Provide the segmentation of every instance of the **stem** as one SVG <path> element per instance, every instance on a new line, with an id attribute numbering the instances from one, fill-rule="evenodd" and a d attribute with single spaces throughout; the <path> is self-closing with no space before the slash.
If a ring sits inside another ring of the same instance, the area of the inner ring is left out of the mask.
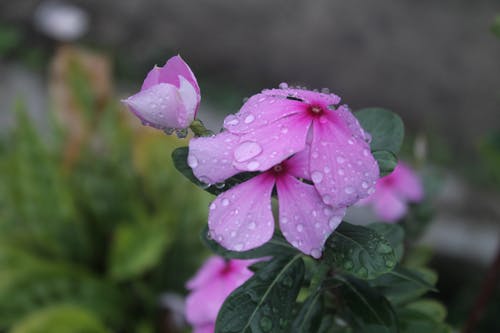
<path id="1" fill-rule="evenodd" d="M 500 248 L 498 249 L 496 257 L 488 271 L 483 281 L 481 289 L 475 301 L 474 306 L 471 311 L 462 333 L 473 333 L 478 323 L 481 318 L 492 295 L 496 286 L 496 282 L 499 276 L 500 270 Z"/>
<path id="2" fill-rule="evenodd" d="M 215 134 L 210 130 L 205 127 L 201 120 L 197 119 L 196 119 L 190 124 L 190 128 L 197 138 L 198 137 L 202 137 L 211 136 Z"/>

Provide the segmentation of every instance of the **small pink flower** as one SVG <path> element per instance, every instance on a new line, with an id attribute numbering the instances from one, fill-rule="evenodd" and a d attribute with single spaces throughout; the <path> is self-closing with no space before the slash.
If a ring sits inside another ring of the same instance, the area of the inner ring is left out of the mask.
<path id="1" fill-rule="evenodd" d="M 305 149 L 291 158 L 273 167 L 269 170 L 247 181 L 236 186 L 221 194 L 211 203 L 208 222 L 211 236 L 225 248 L 237 251 L 245 251 L 262 245 L 272 237 L 275 225 L 271 208 L 271 194 L 276 184 L 279 203 L 279 220 L 280 228 L 285 238 L 296 248 L 303 252 L 316 258 L 321 256 L 325 241 L 341 221 L 345 213 L 345 208 L 334 209 L 324 203 L 314 186 L 302 182 L 297 178 L 310 179 L 308 164 L 309 149 Z"/>
<path id="2" fill-rule="evenodd" d="M 359 203 L 363 205 L 368 204 L 372 204 L 375 212 L 380 219 L 389 222 L 395 222 L 400 219 L 407 213 L 407 202 L 420 202 L 423 198 L 423 187 L 420 179 L 410 167 L 404 163 L 400 161 L 392 173 L 384 177 L 380 178 L 376 185 L 376 190 L 374 194 L 365 199 Z"/>
<path id="3" fill-rule="evenodd" d="M 237 288 L 250 278 L 254 274 L 247 268 L 257 260 L 234 260 L 226 261 L 220 257 L 213 256 L 208 259 L 192 279 L 188 281 L 186 286 L 191 292 L 188 296 L 186 302 L 186 316 L 187 320 L 194 328 L 193 333 L 213 333 L 218 312 L 226 298 Z"/>
<path id="4" fill-rule="evenodd" d="M 370 151 L 369 143 L 370 137 L 361 127 L 356 119 L 345 105 L 338 105 L 341 99 L 335 95 L 299 89 L 284 88 L 267 90 L 250 98 L 237 114 L 226 117 L 224 124 L 226 131 L 210 138 L 198 138 L 191 140 L 188 162 L 197 178 L 204 182 L 212 184 L 223 181 L 233 175 L 243 171 L 265 171 L 280 163 L 294 154 L 305 149 L 307 142 L 311 148 L 307 159 L 312 181 L 324 203 L 334 207 L 344 207 L 350 205 L 372 193 L 379 174 L 378 166 Z"/>
<path id="5" fill-rule="evenodd" d="M 146 125 L 163 130 L 187 128 L 194 119 L 200 102 L 200 90 L 195 77 L 188 65 L 184 62 L 180 56 L 174 56 L 168 60 L 164 67 L 159 67 L 155 66 L 148 74 L 143 84 L 140 92 L 123 101 L 136 116 Z"/>

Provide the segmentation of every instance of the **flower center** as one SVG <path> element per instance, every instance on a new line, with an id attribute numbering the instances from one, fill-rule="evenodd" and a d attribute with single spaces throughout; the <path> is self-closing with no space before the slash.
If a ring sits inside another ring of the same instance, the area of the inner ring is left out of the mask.
<path id="1" fill-rule="evenodd" d="M 273 171 L 276 173 L 280 173 L 283 172 L 284 168 L 282 164 L 279 164 L 273 167 Z"/>
<path id="2" fill-rule="evenodd" d="M 323 114 L 324 110 L 321 106 L 317 105 L 312 105 L 308 107 L 308 111 L 311 115 L 316 116 L 321 116 L 319 115 Z"/>

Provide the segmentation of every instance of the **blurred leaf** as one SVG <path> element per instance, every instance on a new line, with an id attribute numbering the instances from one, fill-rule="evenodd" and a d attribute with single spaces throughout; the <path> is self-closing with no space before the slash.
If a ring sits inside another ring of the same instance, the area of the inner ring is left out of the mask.
<path id="1" fill-rule="evenodd" d="M 491 29 L 492 33 L 496 35 L 499 39 L 500 37 L 500 15 L 497 15 L 493 24 L 491 27 Z"/>
<path id="2" fill-rule="evenodd" d="M 364 130 L 371 134 L 372 140 L 370 145 L 372 151 L 388 151 L 397 154 L 402 144 L 404 136 L 404 125 L 401 119 L 397 114 L 382 108 L 365 108 L 354 113 Z"/>
<path id="3" fill-rule="evenodd" d="M 406 309 L 417 311 L 421 313 L 426 314 L 431 318 L 437 321 L 441 322 L 445 320 L 447 312 L 445 307 L 439 302 L 435 300 L 431 299 L 420 299 L 420 300 L 410 303 L 405 306 Z"/>
<path id="4" fill-rule="evenodd" d="M 5 55 L 13 50 L 19 46 L 21 42 L 22 36 L 19 30 L 13 27 L 6 26 L 4 25 L 0 25 L 0 55 Z"/>
<path id="5" fill-rule="evenodd" d="M 429 263 L 433 256 L 433 252 L 431 248 L 426 246 L 414 246 L 412 250 L 407 253 L 404 262 L 404 266 L 411 268 L 417 268 L 425 266 Z"/>
<path id="6" fill-rule="evenodd" d="M 269 241 L 258 248 L 242 252 L 232 251 L 226 249 L 220 245 L 215 240 L 208 238 L 208 226 L 205 226 L 200 235 L 202 242 L 213 252 L 225 258 L 232 259 L 243 259 L 260 258 L 270 256 L 289 256 L 297 254 L 298 250 L 294 248 L 286 241 L 282 235 L 276 232 Z"/>
<path id="7" fill-rule="evenodd" d="M 319 291 L 310 295 L 302 305 L 296 317 L 292 324 L 290 332 L 293 333 L 313 333 L 317 332 L 320 328 L 321 320 L 323 313 L 323 302 L 322 293 Z"/>
<path id="8" fill-rule="evenodd" d="M 373 230 L 362 226 L 353 225 L 346 222 L 342 222 L 332 235 L 327 239 L 324 254 L 325 261 L 333 265 L 337 268 L 363 279 L 372 279 L 393 269 L 397 262 L 397 258 L 391 245 L 384 237 Z"/>
<path id="9" fill-rule="evenodd" d="M 400 262 L 403 256 L 404 248 L 404 238 L 405 234 L 404 229 L 400 226 L 396 224 L 382 223 L 373 223 L 366 226 L 375 231 L 380 235 L 384 237 L 391 245 L 394 251 L 396 258 L 397 262 Z"/>
<path id="10" fill-rule="evenodd" d="M 33 312 L 14 325 L 10 331 L 12 333 L 62 333 L 68 332 L 77 333 L 106 333 L 110 332 L 105 327 L 101 321 L 90 312 L 83 308 L 74 305 L 62 304 L 40 309 Z"/>
<path id="11" fill-rule="evenodd" d="M 339 289 L 343 306 L 341 311 L 352 325 L 356 332 L 368 332 L 372 333 L 385 332 L 398 332 L 397 319 L 393 309 L 388 301 L 379 293 L 364 282 L 360 280 L 352 278 L 342 278 L 338 276 L 335 278 L 342 282 L 342 286 Z"/>
<path id="12" fill-rule="evenodd" d="M 377 150 L 379 151 L 373 151 L 373 156 L 377 162 L 378 166 L 379 166 L 380 174 L 381 177 L 385 176 L 391 173 L 395 168 L 398 162 L 398 160 L 395 154 L 389 151 L 381 150 Z"/>
<path id="13" fill-rule="evenodd" d="M 440 321 L 436 320 L 434 316 L 429 314 L 427 311 L 423 312 L 413 309 L 405 307 L 397 310 L 398 320 L 399 326 L 401 330 L 401 333 L 420 333 L 424 332 L 441 333 L 451 333 L 454 331 L 448 325 Z"/>
<path id="14" fill-rule="evenodd" d="M 304 264 L 299 254 L 293 257 L 282 257 L 271 260 L 267 265 L 255 273 L 250 279 L 237 289 L 226 299 L 219 312 L 217 319 L 215 333 L 222 333 L 229 332 L 254 333 L 287 332 L 295 302 L 304 277 Z"/>
<path id="15" fill-rule="evenodd" d="M 187 163 L 187 159 L 189 151 L 187 147 L 182 147 L 174 150 L 172 154 L 172 159 L 176 169 L 184 175 L 188 179 L 197 186 L 212 194 L 217 195 L 253 177 L 257 173 L 244 172 L 229 178 L 224 183 L 220 184 L 210 185 L 202 182 L 195 177 L 193 173 L 191 168 Z"/>
<path id="16" fill-rule="evenodd" d="M 121 225 L 117 228 L 111 245 L 109 266 L 110 274 L 113 279 L 120 280 L 129 279 L 140 275 L 146 272 L 147 270 L 156 265 L 161 258 L 171 240 L 168 235 L 163 225 L 151 223 L 136 225 Z"/>

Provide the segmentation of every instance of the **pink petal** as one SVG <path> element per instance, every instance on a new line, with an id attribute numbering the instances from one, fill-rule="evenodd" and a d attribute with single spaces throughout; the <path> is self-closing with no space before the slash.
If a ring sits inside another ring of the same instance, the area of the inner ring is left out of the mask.
<path id="1" fill-rule="evenodd" d="M 221 182 L 234 175 L 241 172 L 232 166 L 233 151 L 239 142 L 239 136 L 227 132 L 223 132 L 211 137 L 204 137 L 194 138 L 190 140 L 189 147 L 188 164 L 193 170 L 194 175 L 201 181 L 208 184 L 212 184 Z"/>
<path id="2" fill-rule="evenodd" d="M 161 83 L 153 86 L 134 95 L 123 101 L 136 116 L 147 125 L 160 129 L 175 128 L 184 128 L 188 126 L 190 122 L 185 116 L 186 111 L 182 100 L 177 88 L 170 84 Z"/>
<path id="3" fill-rule="evenodd" d="M 166 63 L 161 69 L 159 78 L 159 82 L 164 83 L 169 83 L 174 85 L 179 88 L 180 86 L 180 81 L 179 77 L 183 77 L 190 82 L 197 94 L 200 95 L 200 89 L 198 85 L 197 81 L 193 73 L 190 68 L 179 55 L 177 55 L 169 59 Z"/>
<path id="4" fill-rule="evenodd" d="M 211 323 L 209 324 L 205 324 L 201 326 L 197 326 L 193 328 L 193 332 L 191 333 L 214 333 L 215 331 L 215 323 Z"/>
<path id="5" fill-rule="evenodd" d="M 148 74 L 142 85 L 141 90 L 141 91 L 144 90 L 148 89 L 154 85 L 160 83 L 159 80 L 161 68 L 155 65 L 151 71 Z"/>
<path id="6" fill-rule="evenodd" d="M 327 119 L 321 118 L 313 121 L 313 140 L 311 146 L 311 160 L 310 164 L 311 178 L 316 188 L 322 197 L 325 203 L 337 207 L 350 205 L 372 193 L 379 174 L 378 166 L 370 151 L 368 143 L 354 136 L 346 129 L 346 125 L 333 115 L 329 115 Z"/>
<path id="7" fill-rule="evenodd" d="M 299 101 L 286 99 L 285 97 L 274 97 L 263 94 L 258 94 L 251 97 L 242 107 L 239 112 L 234 115 L 227 116 L 224 121 L 224 128 L 233 133 L 247 133 L 263 126 L 267 126 L 284 117 L 304 111 L 307 105 Z"/>
<path id="8" fill-rule="evenodd" d="M 304 149 L 300 151 L 284 162 L 285 167 L 288 174 L 296 177 L 305 179 L 310 180 L 309 164 L 310 162 L 310 145 L 306 145 Z"/>
<path id="9" fill-rule="evenodd" d="M 306 139 L 310 121 L 308 117 L 300 114 L 287 117 L 266 126 L 260 128 L 241 136 L 239 145 L 235 147 L 233 156 L 234 160 L 233 164 L 235 168 L 244 171 L 264 171 L 280 163 L 291 155 L 304 149 L 306 144 Z"/>
<path id="10" fill-rule="evenodd" d="M 191 290 L 199 288 L 209 284 L 212 280 L 217 278 L 220 272 L 224 270 L 226 264 L 225 260 L 221 257 L 216 256 L 212 256 L 205 261 L 201 268 L 197 271 L 196 275 L 189 280 L 186 284 L 187 289 Z"/>
<path id="11" fill-rule="evenodd" d="M 195 119 L 199 104 L 200 100 L 200 96 L 195 90 L 193 86 L 183 77 L 179 77 L 180 82 L 180 86 L 178 91 L 184 106 L 186 112 L 179 114 L 183 122 L 189 124 Z"/>
<path id="12" fill-rule="evenodd" d="M 401 218 L 406 214 L 407 208 L 406 204 L 396 195 L 391 191 L 386 189 L 381 191 L 377 190 L 377 191 L 374 195 L 374 201 L 373 199 L 375 214 L 383 220 L 389 222 L 395 222 Z"/>
<path id="13" fill-rule="evenodd" d="M 272 237 L 274 229 L 274 222 L 271 209 L 271 193 L 274 186 L 274 178 L 268 174 L 262 174 L 234 187 L 218 196 L 210 206 L 208 222 L 211 236 L 221 245 L 230 250 L 239 251 L 243 251 L 258 247 L 266 242 Z"/>
<path id="14" fill-rule="evenodd" d="M 341 221 L 345 213 L 345 208 L 333 209 L 329 206 L 324 204 L 321 198 L 313 186 L 301 182 L 289 175 L 285 175 L 277 179 L 277 189 L 279 201 L 279 221 L 281 230 L 286 239 L 295 247 L 301 251 L 316 258 L 320 258 L 325 241 L 328 237 Z"/>
<path id="15" fill-rule="evenodd" d="M 326 108 L 330 105 L 336 105 L 340 103 L 340 97 L 334 94 L 328 93 L 320 93 L 320 92 L 303 89 L 293 88 L 286 88 L 284 89 L 269 89 L 262 92 L 265 95 L 277 97 L 291 97 L 298 98 L 302 100 L 308 104 L 318 104 Z"/>
<path id="16" fill-rule="evenodd" d="M 410 201 L 415 202 L 420 202 L 423 198 L 423 188 L 421 180 L 418 176 L 409 166 L 402 162 L 399 162 L 397 166 L 393 172 L 386 177 L 391 177 L 393 181 L 394 192 L 395 191 L 404 198 Z"/>

